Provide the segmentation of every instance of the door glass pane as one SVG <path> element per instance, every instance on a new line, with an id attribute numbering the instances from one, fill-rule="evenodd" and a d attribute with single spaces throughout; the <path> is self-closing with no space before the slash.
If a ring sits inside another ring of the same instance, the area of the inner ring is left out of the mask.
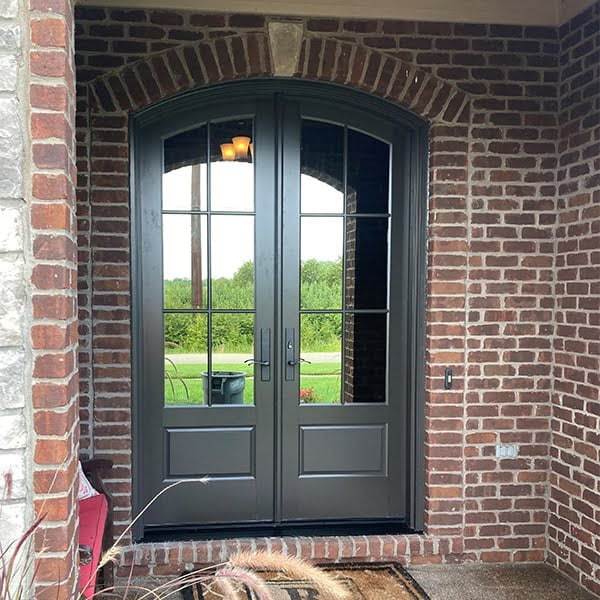
<path id="1" fill-rule="evenodd" d="M 318 121 L 303 119 L 302 123 L 301 142 L 301 213 L 343 213 L 344 184 L 344 128 L 340 126 Z"/>
<path id="2" fill-rule="evenodd" d="M 322 309 L 342 309 L 343 288 L 342 284 L 343 226 L 344 222 L 343 217 L 301 217 L 301 292 L 301 308 L 313 310 Z"/>
<path id="3" fill-rule="evenodd" d="M 345 315 L 344 324 L 344 357 L 343 362 L 344 384 L 344 403 L 380 403 L 386 401 L 387 351 L 387 314 L 372 314 L 357 313 Z"/>
<path id="4" fill-rule="evenodd" d="M 254 216 L 226 215 L 211 216 L 211 261 L 212 309 L 252 309 L 254 305 Z"/>
<path id="5" fill-rule="evenodd" d="M 253 119 L 236 119 L 231 121 L 211 124 L 210 142 L 211 146 L 210 197 L 210 210 L 215 211 L 233 211 L 250 212 L 254 210 L 254 167 L 252 159 L 253 153 Z"/>
<path id="6" fill-rule="evenodd" d="M 167 313 L 164 317 L 164 363 L 165 405 L 201 405 L 206 403 L 202 380 L 202 373 L 206 372 L 208 367 L 207 359 L 208 335 L 207 314 Z"/>
<path id="7" fill-rule="evenodd" d="M 300 403 L 337 404 L 341 403 L 342 376 L 341 372 L 342 324 L 342 313 L 328 313 L 326 314 L 301 314 L 301 323 L 300 356 L 308 362 L 302 362 L 300 366 L 300 382 L 299 399 Z"/>
<path id="8" fill-rule="evenodd" d="M 390 187 L 389 183 L 390 175 L 390 148 L 388 144 L 370 136 L 351 129 L 348 129 L 348 154 L 347 209 L 348 213 L 377 213 L 384 214 L 389 212 Z"/>
<path id="9" fill-rule="evenodd" d="M 347 309 L 387 309 L 389 267 L 388 262 L 388 218 L 365 217 L 361 218 L 347 216 L 346 229 L 345 277 L 345 296 Z"/>
<path id="10" fill-rule="evenodd" d="M 206 187 L 207 177 L 207 125 L 167 138 L 164 143 L 163 205 L 163 210 L 207 210 L 207 191 Z"/>
<path id="11" fill-rule="evenodd" d="M 205 308 L 207 304 L 207 215 L 165 214 L 163 218 L 163 271 L 164 309 L 176 309 Z"/>
<path id="12" fill-rule="evenodd" d="M 254 357 L 254 315 L 250 313 L 212 313 L 212 344 L 211 405 L 226 404 L 254 404 L 254 367 L 246 365 L 244 361 Z"/>

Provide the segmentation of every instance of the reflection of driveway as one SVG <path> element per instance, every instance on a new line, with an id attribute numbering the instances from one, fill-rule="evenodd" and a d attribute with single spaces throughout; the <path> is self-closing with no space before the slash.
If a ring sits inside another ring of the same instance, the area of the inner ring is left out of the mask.
<path id="1" fill-rule="evenodd" d="M 337 352 L 317 352 L 315 353 L 305 353 L 301 356 L 312 363 L 321 363 L 340 362 L 341 358 L 341 353 Z M 207 359 L 207 354 L 167 354 L 169 360 L 176 364 L 199 364 L 206 363 Z M 212 359 L 214 364 L 230 364 L 243 363 L 247 358 L 252 358 L 251 354 L 236 353 L 234 354 L 213 354 Z"/>

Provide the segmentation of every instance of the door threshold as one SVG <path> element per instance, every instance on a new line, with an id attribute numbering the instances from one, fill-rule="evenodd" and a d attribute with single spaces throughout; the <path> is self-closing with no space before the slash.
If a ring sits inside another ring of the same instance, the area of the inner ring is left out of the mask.
<path id="1" fill-rule="evenodd" d="M 246 524 L 186 526 L 155 526 L 146 527 L 143 538 L 139 541 L 143 543 L 177 541 L 203 541 L 219 539 L 270 537 L 304 537 L 374 535 L 391 535 L 420 533 L 408 527 L 404 519 L 390 519 L 386 520 L 352 520 L 329 522 L 320 521 L 283 523 L 279 524 L 259 523 Z"/>

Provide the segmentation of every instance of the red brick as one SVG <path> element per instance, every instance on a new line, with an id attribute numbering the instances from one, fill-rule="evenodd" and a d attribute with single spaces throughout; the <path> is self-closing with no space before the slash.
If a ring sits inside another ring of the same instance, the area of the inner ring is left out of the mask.
<path id="1" fill-rule="evenodd" d="M 58 200 L 68 198 L 70 185 L 65 175 L 56 175 L 34 174 L 33 179 L 33 189 L 32 191 L 35 198 L 42 200 Z"/>
<path id="2" fill-rule="evenodd" d="M 37 46 L 56 47 L 67 48 L 68 31 L 66 22 L 61 18 L 45 18 L 43 19 L 34 19 L 30 20 L 31 38 L 32 43 Z"/>
<path id="3" fill-rule="evenodd" d="M 33 268 L 31 281 L 33 285 L 40 290 L 66 290 L 71 289 L 73 270 L 68 267 L 57 265 L 37 265 Z"/>
<path id="4" fill-rule="evenodd" d="M 73 405 L 68 412 L 57 412 L 56 410 L 38 411 L 34 412 L 34 427 L 35 431 L 38 435 L 49 436 L 65 436 L 71 429 L 75 421 L 75 409 Z"/>
<path id="5" fill-rule="evenodd" d="M 45 379 L 58 379 L 65 378 L 73 373 L 74 365 L 73 351 L 65 352 L 53 354 L 47 354 L 36 357 L 34 363 L 34 377 Z"/>
<path id="6" fill-rule="evenodd" d="M 229 18 L 229 26 L 232 27 L 247 28 L 251 28 L 256 29 L 264 27 L 265 23 L 265 18 L 260 15 L 239 14 L 241 15 L 231 15 Z"/>
<path id="7" fill-rule="evenodd" d="M 59 169 L 67 170 L 70 169 L 70 160 L 67 148 L 64 144 L 34 144 L 32 147 L 34 163 L 38 168 Z"/>
<path id="8" fill-rule="evenodd" d="M 74 298 L 58 295 L 33 295 L 33 313 L 35 319 L 58 319 L 63 320 L 73 316 L 75 312 Z"/>
<path id="9" fill-rule="evenodd" d="M 32 107 L 45 109 L 62 111 L 66 109 L 68 104 L 68 96 L 67 87 L 60 85 L 48 85 L 32 84 L 30 87 L 30 99 Z"/>
<path id="10" fill-rule="evenodd" d="M 32 51 L 30 54 L 30 62 L 32 74 L 47 77 L 63 78 L 68 79 L 70 75 L 70 68 L 67 53 L 59 51 Z"/>
<path id="11" fill-rule="evenodd" d="M 190 23 L 192 26 L 205 27 L 209 27 L 218 28 L 225 27 L 226 22 L 226 18 L 222 15 L 212 14 L 192 14 L 190 17 Z"/>
<path id="12" fill-rule="evenodd" d="M 31 213 L 31 224 L 34 229 L 55 229 L 68 231 L 70 230 L 72 215 L 69 207 L 64 204 L 59 203 L 47 204 L 33 203 Z"/>
<path id="13" fill-rule="evenodd" d="M 32 11 L 47 12 L 64 15 L 69 14 L 72 9 L 67 0 L 30 0 L 29 6 Z"/>
<path id="14" fill-rule="evenodd" d="M 34 139 L 57 138 L 67 140 L 70 134 L 70 129 L 65 114 L 39 113 L 33 113 L 31 117 L 31 126 L 32 136 Z"/>
<path id="15" fill-rule="evenodd" d="M 70 440 L 56 439 L 37 439 L 34 454 L 34 461 L 40 465 L 61 465 L 69 458 L 72 447 Z M 57 520 L 63 520 L 67 517 L 64 513 L 60 513 L 57 517 L 61 517 Z M 53 520 L 49 515 L 48 520 Z"/>

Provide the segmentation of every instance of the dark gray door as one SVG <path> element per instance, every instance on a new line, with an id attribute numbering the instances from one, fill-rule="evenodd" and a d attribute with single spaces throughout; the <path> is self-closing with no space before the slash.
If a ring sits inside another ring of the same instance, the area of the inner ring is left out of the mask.
<path id="1" fill-rule="evenodd" d="M 394 229 L 396 213 L 403 209 L 392 176 L 394 161 L 400 165 L 399 144 L 394 148 L 394 128 L 367 115 L 312 103 L 291 101 L 286 104 L 284 123 L 283 246 L 282 253 L 283 275 L 282 319 L 285 372 L 282 389 L 282 493 L 281 516 L 283 520 L 360 519 L 395 518 L 405 515 L 406 439 L 402 428 L 406 420 L 406 401 L 401 388 L 402 370 L 393 371 L 392 357 L 400 358 L 401 349 L 394 333 L 401 335 L 402 306 L 399 283 L 389 273 L 402 273 L 401 232 Z"/>
<path id="2" fill-rule="evenodd" d="M 408 422 L 406 374 L 407 318 L 408 211 L 403 129 L 390 119 L 326 102 L 269 92 L 235 102 L 194 103 L 135 124 L 137 282 L 136 287 L 136 448 L 137 510 L 172 482 L 209 476 L 208 484 L 186 481 L 161 496 L 143 516 L 144 530 L 249 524 L 288 524 L 317 521 L 402 519 L 407 515 Z"/>
<path id="3" fill-rule="evenodd" d="M 137 132 L 136 159 L 139 196 L 137 249 L 140 262 L 137 303 L 139 311 L 137 338 L 139 363 L 138 378 L 138 505 L 140 509 L 165 487 L 177 481 L 211 477 L 209 485 L 186 480 L 154 501 L 144 517 L 145 528 L 272 520 L 275 458 L 273 452 L 274 414 L 274 373 L 271 354 L 275 332 L 274 211 L 273 113 L 271 103 L 252 102 L 231 104 L 219 103 L 168 116 Z"/>

